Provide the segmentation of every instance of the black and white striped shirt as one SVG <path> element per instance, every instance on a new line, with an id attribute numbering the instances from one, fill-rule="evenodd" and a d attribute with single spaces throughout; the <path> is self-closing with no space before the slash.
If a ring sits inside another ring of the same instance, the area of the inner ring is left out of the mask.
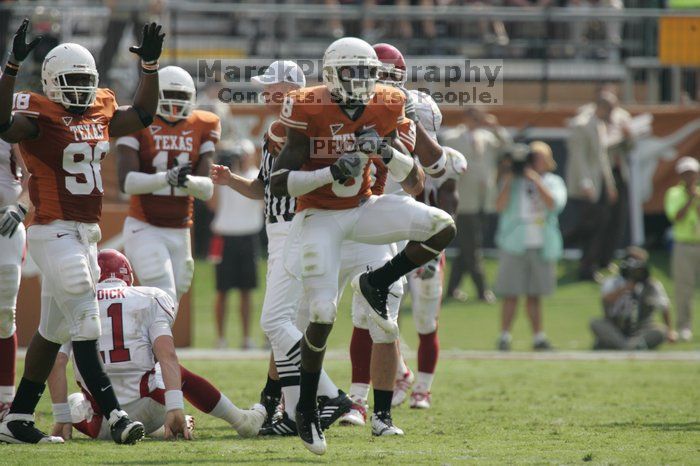
<path id="1" fill-rule="evenodd" d="M 274 222 L 273 217 L 277 221 L 284 221 L 286 216 L 287 220 L 295 213 L 296 205 L 296 199 L 288 196 L 279 197 L 273 196 L 270 192 L 270 179 L 274 158 L 270 152 L 268 147 L 269 141 L 265 138 L 263 145 L 261 166 L 258 177 L 264 184 L 265 217 L 268 222 Z"/>

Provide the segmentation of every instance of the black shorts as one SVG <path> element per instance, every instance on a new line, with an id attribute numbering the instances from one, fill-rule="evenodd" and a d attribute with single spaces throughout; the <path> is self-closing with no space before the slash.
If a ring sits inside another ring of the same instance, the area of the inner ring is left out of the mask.
<path id="1" fill-rule="evenodd" d="M 216 287 L 217 291 L 226 291 L 230 289 L 253 289 L 257 287 L 257 260 L 258 238 L 258 234 L 235 236 L 222 236 L 224 242 L 221 262 L 216 265 Z"/>

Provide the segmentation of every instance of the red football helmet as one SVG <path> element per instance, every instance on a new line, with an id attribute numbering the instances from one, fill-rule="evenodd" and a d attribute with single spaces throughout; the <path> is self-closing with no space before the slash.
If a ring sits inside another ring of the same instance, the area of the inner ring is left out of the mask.
<path id="1" fill-rule="evenodd" d="M 382 68 L 380 71 L 378 80 L 383 83 L 393 85 L 404 85 L 407 79 L 406 64 L 403 55 L 396 47 L 386 43 L 380 43 L 373 46 L 378 58 L 382 63 Z"/>
<path id="2" fill-rule="evenodd" d="M 104 249 L 98 253 L 98 257 L 97 258 L 100 269 L 100 282 L 110 278 L 116 278 L 122 280 L 130 287 L 133 283 L 133 273 L 131 265 L 127 258 L 119 251 L 112 249 Z"/>

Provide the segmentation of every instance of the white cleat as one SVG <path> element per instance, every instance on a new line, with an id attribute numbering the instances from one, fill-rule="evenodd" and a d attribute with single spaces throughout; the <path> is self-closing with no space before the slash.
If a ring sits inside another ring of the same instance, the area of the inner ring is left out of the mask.
<path id="1" fill-rule="evenodd" d="M 395 381 L 394 393 L 392 397 L 392 408 L 401 405 L 405 401 L 408 396 L 408 393 L 412 386 L 415 380 L 415 377 L 412 371 L 409 369 L 406 373 Z"/>
<path id="2" fill-rule="evenodd" d="M 403 436 L 405 431 L 394 425 L 390 412 L 383 412 L 381 413 L 376 413 L 372 414 L 371 418 L 372 432 L 373 436 Z"/>
<path id="3" fill-rule="evenodd" d="M 33 415 L 23 414 L 7 414 L 0 425 L 0 443 L 19 444 L 57 443 L 64 443 L 63 438 L 54 436 L 47 435 L 35 427 Z"/>
<path id="4" fill-rule="evenodd" d="M 349 412 L 341 416 L 339 421 L 340 425 L 353 426 L 362 426 L 366 425 L 367 413 L 366 415 L 367 406 L 364 402 L 357 400 L 351 396 L 353 403 L 351 408 Z"/>
<path id="5" fill-rule="evenodd" d="M 683 328 L 679 333 L 679 337 L 682 342 L 688 342 L 692 341 L 693 337 L 693 334 L 690 328 Z"/>
<path id="6" fill-rule="evenodd" d="M 414 392 L 411 395 L 410 404 L 410 408 L 417 409 L 430 409 L 431 405 L 431 392 L 424 393 Z"/>
<path id="7" fill-rule="evenodd" d="M 257 436 L 266 418 L 267 414 L 265 407 L 261 404 L 257 403 L 249 410 L 244 410 L 243 413 L 244 418 L 240 424 L 235 429 L 242 438 L 249 438 Z"/>

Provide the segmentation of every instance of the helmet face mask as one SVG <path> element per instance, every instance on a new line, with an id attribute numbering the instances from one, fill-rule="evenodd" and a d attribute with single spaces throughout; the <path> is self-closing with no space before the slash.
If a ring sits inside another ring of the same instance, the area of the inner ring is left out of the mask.
<path id="1" fill-rule="evenodd" d="M 324 55 L 323 64 L 323 81 L 333 96 L 342 102 L 349 103 L 368 103 L 374 95 L 379 69 L 381 63 L 377 59 L 376 54 L 369 44 L 357 38 L 344 38 L 336 41 L 329 46 Z"/>
<path id="2" fill-rule="evenodd" d="M 52 101 L 60 104 L 73 111 L 83 111 L 92 106 L 95 101 L 99 79 L 95 64 L 94 59 L 88 50 L 78 44 L 66 43 L 56 47 L 47 54 L 42 66 L 42 81 L 44 94 Z"/>
<path id="3" fill-rule="evenodd" d="M 169 66 L 159 70 L 159 101 L 157 115 L 166 120 L 173 122 L 185 119 L 189 116 L 194 109 L 196 97 L 196 90 L 191 76 L 184 69 L 173 66 Z"/>

